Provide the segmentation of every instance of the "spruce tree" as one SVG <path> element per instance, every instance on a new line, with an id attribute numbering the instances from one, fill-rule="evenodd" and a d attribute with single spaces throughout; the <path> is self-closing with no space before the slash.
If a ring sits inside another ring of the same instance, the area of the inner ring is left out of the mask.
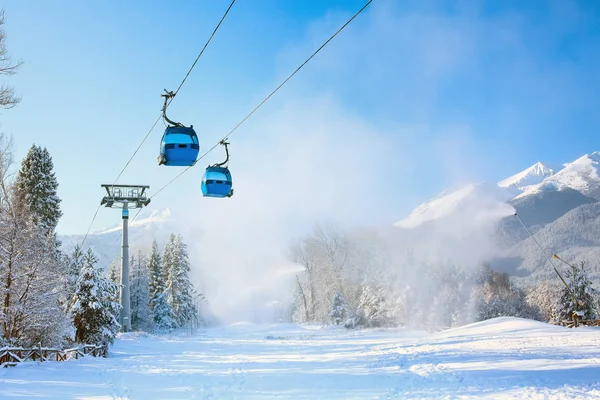
<path id="1" fill-rule="evenodd" d="M 149 288 L 150 278 L 148 268 L 148 264 L 146 256 L 138 249 L 137 257 L 131 256 L 131 263 L 130 292 L 131 304 L 131 322 L 132 330 L 137 331 L 149 331 L 152 325 L 150 307 L 150 295 Z"/>
<path id="2" fill-rule="evenodd" d="M 588 320 L 595 319 L 597 315 L 595 304 L 598 297 L 598 293 L 594 287 L 592 282 L 587 272 L 584 268 L 584 263 L 582 262 L 580 268 L 575 265 L 571 265 L 571 270 L 566 273 L 566 277 L 570 291 L 563 287 L 560 303 L 561 305 L 558 311 L 559 317 L 564 320 L 574 320 L 574 315 L 578 315 L 578 319 Z"/>
<path id="3" fill-rule="evenodd" d="M 109 279 L 113 282 L 118 285 L 120 285 L 121 273 L 121 266 L 118 261 L 119 260 L 113 260 L 109 266 L 108 275 L 108 279 Z"/>
<path id="4" fill-rule="evenodd" d="M 21 211 L 26 210 L 28 215 L 32 218 L 33 222 L 49 234 L 54 232 L 62 213 L 60 206 L 61 201 L 57 195 L 58 183 L 54 171 L 54 167 L 52 159 L 47 149 L 37 146 L 33 143 L 28 153 L 22 162 L 21 167 L 16 180 L 16 202 Z"/>
<path id="5" fill-rule="evenodd" d="M 329 315 L 333 320 L 334 324 L 339 325 L 345 320 L 346 314 L 346 304 L 343 296 L 340 291 L 337 291 L 335 295 L 333 300 L 332 309 Z"/>
<path id="6" fill-rule="evenodd" d="M 78 243 L 70 254 L 68 254 L 64 257 L 65 267 L 64 277 L 63 279 L 65 287 L 64 286 L 65 302 L 65 311 L 67 311 L 70 305 L 69 303 L 75 294 L 76 286 L 80 273 L 80 272 L 84 265 L 84 259 L 85 255 Z"/>
<path id="7" fill-rule="evenodd" d="M 159 332 L 176 328 L 177 326 L 174 313 L 170 305 L 167 301 L 166 295 L 162 292 L 158 292 L 155 297 L 153 301 L 154 308 L 153 315 L 154 329 Z"/>
<path id="8" fill-rule="evenodd" d="M 152 246 L 151 254 L 149 259 L 148 268 L 150 275 L 150 306 L 152 311 L 154 310 L 156 302 L 157 296 L 162 293 L 164 293 L 165 287 L 165 274 L 161 262 L 161 256 L 159 252 L 158 247 L 156 240 L 154 240 Z"/>
<path id="9" fill-rule="evenodd" d="M 120 305 L 113 300 L 118 289 L 113 282 L 100 276 L 95 267 L 97 259 L 90 248 L 85 255 L 84 264 L 79 277 L 71 309 L 70 309 L 76 331 L 75 338 L 79 343 L 100 344 L 112 343 L 120 327 L 118 316 Z"/>
<path id="10" fill-rule="evenodd" d="M 178 327 L 180 327 L 191 321 L 195 313 L 195 309 L 192 296 L 193 290 L 193 286 L 189 278 L 190 265 L 188 259 L 187 246 L 183 243 L 180 235 L 171 234 L 169 241 L 166 245 L 163 257 L 164 267 L 167 275 L 165 293 L 166 291 L 167 301 L 171 307 L 175 316 L 175 321 Z"/>

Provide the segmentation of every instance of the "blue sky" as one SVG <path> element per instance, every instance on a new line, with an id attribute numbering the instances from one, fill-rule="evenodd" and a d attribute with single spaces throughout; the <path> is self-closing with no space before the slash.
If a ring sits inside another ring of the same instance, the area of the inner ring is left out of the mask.
<path id="1" fill-rule="evenodd" d="M 200 224 L 235 225 L 233 220 L 295 232 L 321 219 L 332 218 L 355 224 L 394 222 L 446 187 L 469 180 L 500 180 L 538 161 L 561 164 L 598 149 L 600 58 L 600 6 L 593 2 L 557 1 L 376 1 L 231 137 L 232 171 L 237 194 L 225 201 L 201 198 L 200 185 L 204 165 L 222 160 L 219 148 L 153 200 L 152 207 L 171 210 Z M 84 233 L 103 194 L 99 184 L 112 182 L 160 113 L 162 88 L 175 90 L 230 1 L 106 1 L 102 2 L 5 0 L 8 52 L 25 63 L 17 75 L 1 78 L 24 98 L 15 109 L 0 111 L 0 129 L 14 137 L 16 160 L 20 160 L 33 142 L 47 147 L 54 159 L 64 215 L 58 227 L 59 234 Z M 200 137 L 201 151 L 210 148 L 358 9 L 364 1 L 238 0 L 169 110 L 171 118 L 194 126 Z M 156 160 L 163 124 L 155 129 L 118 182 L 149 184 L 151 194 L 180 172 L 180 168 L 158 167 Z M 119 212 L 102 208 L 92 230 L 119 223 Z M 215 214 L 228 218 L 208 222 Z"/>

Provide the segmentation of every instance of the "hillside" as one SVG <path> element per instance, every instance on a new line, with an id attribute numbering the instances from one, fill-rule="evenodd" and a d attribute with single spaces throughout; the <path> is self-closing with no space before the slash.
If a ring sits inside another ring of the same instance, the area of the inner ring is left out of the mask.
<path id="1" fill-rule="evenodd" d="M 558 253 L 567 261 L 586 260 L 593 274 L 600 274 L 600 265 L 595 264 L 600 256 L 600 184 L 599 170 L 600 152 L 593 152 L 561 166 L 548 166 L 539 162 L 524 170 L 495 184 L 485 183 L 473 184 L 448 192 L 420 205 L 410 215 L 393 225 L 405 232 L 399 236 L 425 238 L 434 237 L 439 230 L 450 225 L 452 229 L 459 230 L 466 224 L 476 225 L 474 221 L 480 221 L 483 214 L 497 217 L 495 229 L 490 238 L 494 244 L 494 251 L 490 251 L 488 260 L 495 269 L 505 271 L 518 276 L 554 274 L 547 259 L 513 214 L 501 215 L 495 212 L 502 209 L 500 203 L 511 207 L 549 254 Z M 481 235 L 487 235 L 489 229 L 480 229 Z"/>

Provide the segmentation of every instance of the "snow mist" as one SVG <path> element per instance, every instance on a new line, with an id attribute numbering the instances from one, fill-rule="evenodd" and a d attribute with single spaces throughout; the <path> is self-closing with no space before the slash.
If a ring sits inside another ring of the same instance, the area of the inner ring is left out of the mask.
<path id="1" fill-rule="evenodd" d="M 390 185 L 391 175 L 400 186 L 403 180 L 397 173 L 410 161 L 402 159 L 396 149 L 404 147 L 400 135 L 388 136 L 357 118 L 346 115 L 329 100 L 313 98 L 309 101 L 287 103 L 287 107 L 250 127 L 251 137 L 245 138 L 243 132 L 232 138 L 230 148 L 234 195 L 227 199 L 203 198 L 197 212 L 188 216 L 183 224 L 194 224 L 204 232 L 199 236 L 184 239 L 188 244 L 197 286 L 207 297 L 210 310 L 221 322 L 253 321 L 260 322 L 287 319 L 284 314 L 294 289 L 295 276 L 303 269 L 289 260 L 288 254 L 294 238 L 310 232 L 316 223 L 326 220 L 343 221 L 347 224 L 374 224 L 382 220 L 391 221 L 396 212 L 397 187 Z"/>

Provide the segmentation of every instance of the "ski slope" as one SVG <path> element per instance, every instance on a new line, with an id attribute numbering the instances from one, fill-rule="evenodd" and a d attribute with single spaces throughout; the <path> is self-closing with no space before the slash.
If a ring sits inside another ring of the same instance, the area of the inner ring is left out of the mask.
<path id="1" fill-rule="evenodd" d="M 108 358 L 88 358 L 66 362 L 28 363 L 0 370 L 0 399 L 77 399 L 94 400 L 117 399 L 467 399 L 577 399 L 600 398 L 600 328 L 569 329 L 523 319 L 503 317 L 440 332 L 421 332 L 402 329 L 350 331 L 312 326 L 239 324 L 205 330 L 193 336 L 154 337 L 127 333 L 117 340 Z"/>

